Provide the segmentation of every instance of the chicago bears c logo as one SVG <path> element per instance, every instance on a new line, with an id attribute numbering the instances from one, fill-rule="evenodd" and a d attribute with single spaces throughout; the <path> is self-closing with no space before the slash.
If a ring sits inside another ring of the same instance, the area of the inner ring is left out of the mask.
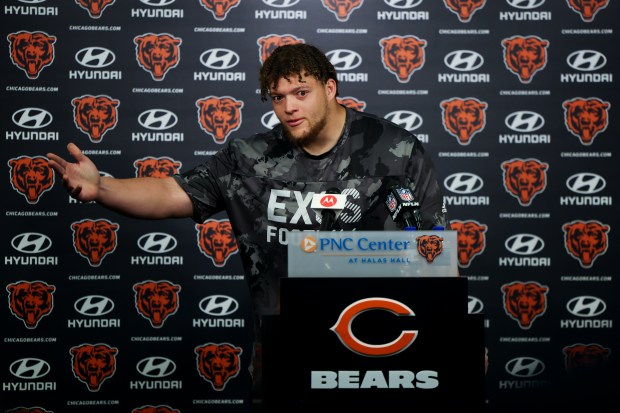
<path id="1" fill-rule="evenodd" d="M 599 11 L 607 7 L 611 0 L 567 0 L 569 7 L 575 12 L 579 14 L 584 22 L 592 22 Z"/>
<path id="2" fill-rule="evenodd" d="M 608 241 L 607 234 L 610 230 L 610 226 L 603 224 L 598 221 L 573 221 L 563 225 L 565 248 L 569 255 L 578 260 L 580 264 L 583 268 L 591 268 L 598 256 L 605 254 L 608 248 Z"/>
<path id="3" fill-rule="evenodd" d="M 197 355 L 197 366 L 199 373 L 206 381 L 210 382 L 214 390 L 219 391 L 223 391 L 229 380 L 237 376 L 240 370 L 240 359 L 239 357 L 242 353 L 242 348 L 226 343 L 217 344 L 215 343 L 208 343 L 202 346 L 198 346 L 194 349 Z"/>
<path id="4" fill-rule="evenodd" d="M 227 137 L 234 131 L 238 130 L 242 124 L 241 115 L 241 109 L 245 103 L 230 96 L 219 97 L 211 96 L 205 98 L 197 100 L 196 105 L 198 109 L 198 118 L 201 128 L 207 133 L 213 137 L 215 143 L 221 144 L 225 143 Z"/>
<path id="5" fill-rule="evenodd" d="M 115 251 L 117 244 L 117 231 L 119 227 L 118 223 L 113 223 L 105 219 L 93 220 L 86 219 L 81 221 L 72 223 L 71 228 L 73 231 L 73 245 L 76 252 L 88 260 L 90 265 L 94 267 L 98 267 L 106 256 Z"/>
<path id="6" fill-rule="evenodd" d="M 406 36 L 400 36 L 394 35 L 392 36 L 380 39 L 379 43 L 382 50 L 382 62 L 385 69 L 396 76 L 399 83 L 405 83 L 409 81 L 414 72 L 422 68 L 425 62 L 425 56 L 424 49 L 428 43 L 424 40 L 412 35 Z"/>
<path id="7" fill-rule="evenodd" d="M 100 18 L 105 8 L 113 4 L 117 0 L 75 0 L 78 5 L 84 9 L 87 10 L 91 18 Z"/>
<path id="8" fill-rule="evenodd" d="M 485 237 L 485 233 L 488 227 L 474 220 L 465 221 L 455 220 L 451 220 L 450 225 L 453 230 L 457 231 L 457 246 L 459 267 L 465 268 L 469 267 L 474 257 L 482 253 L 486 246 Z"/>
<path id="9" fill-rule="evenodd" d="M 444 4 L 447 9 L 456 14 L 461 22 L 465 23 L 470 21 L 474 13 L 485 6 L 486 0 L 444 0 Z"/>
<path id="10" fill-rule="evenodd" d="M 56 287 L 41 281 L 28 282 L 27 280 L 9 284 L 6 288 L 9 294 L 9 309 L 14 316 L 23 321 L 25 326 L 30 329 L 36 328 L 41 318 L 50 314 L 54 306 L 53 297 Z"/>
<path id="11" fill-rule="evenodd" d="M 299 38 L 293 35 L 287 34 L 283 35 L 279 35 L 269 34 L 271 35 L 264 36 L 257 39 L 257 43 L 259 47 L 259 59 L 262 65 L 266 60 L 276 48 L 283 45 L 304 43 L 304 39 Z"/>
<path id="12" fill-rule="evenodd" d="M 504 297 L 504 309 L 507 315 L 516 321 L 522 329 L 529 329 L 535 319 L 545 313 L 547 306 L 546 295 L 549 289 L 537 282 L 522 282 L 516 281 L 509 284 L 505 284 L 501 287 Z"/>
<path id="13" fill-rule="evenodd" d="M 362 112 L 366 107 L 366 102 L 354 97 L 346 96 L 347 97 L 337 98 L 337 102 L 342 105 L 351 109 Z"/>
<path id="14" fill-rule="evenodd" d="M 452 98 L 443 101 L 439 104 L 442 109 L 442 118 L 444 129 L 450 134 L 456 138 L 458 143 L 462 145 L 468 145 L 475 134 L 482 131 L 486 125 L 486 110 L 488 106 L 486 102 L 482 102 L 475 98 L 468 98 L 464 99 L 458 98 Z"/>
<path id="15" fill-rule="evenodd" d="M 562 350 L 565 356 L 565 367 L 566 371 L 571 372 L 585 371 L 591 369 L 602 367 L 608 363 L 611 350 L 598 344 L 583 344 L 580 343 L 564 347 Z"/>
<path id="16" fill-rule="evenodd" d="M 346 22 L 349 18 L 352 12 L 356 9 L 362 7 L 364 0 L 323 0 L 322 3 L 324 7 L 335 15 L 338 21 L 342 22 Z"/>
<path id="17" fill-rule="evenodd" d="M 91 392 L 99 391 L 103 382 L 114 375 L 116 370 L 116 356 L 118 353 L 118 349 L 105 344 L 100 343 L 95 345 L 87 344 L 71 347 L 70 352 L 72 359 L 72 370 L 75 377 L 80 381 L 86 384 L 88 388 Z"/>
<path id="18" fill-rule="evenodd" d="M 182 165 L 181 161 L 176 161 L 168 157 L 162 157 L 158 158 L 152 157 L 147 157 L 133 161 L 136 169 L 136 177 L 147 177 L 162 178 L 172 176 L 175 174 L 179 173 L 179 170 Z"/>
<path id="19" fill-rule="evenodd" d="M 43 68 L 52 64 L 55 56 L 54 45 L 57 39 L 53 36 L 51 36 L 44 32 L 35 32 L 22 31 L 10 34 L 6 37 L 10 43 L 10 56 L 14 65 L 23 70 L 29 79 L 37 79 Z"/>
<path id="20" fill-rule="evenodd" d="M 578 137 L 583 145 L 591 145 L 598 134 L 606 130 L 608 123 L 608 111 L 610 107 L 610 103 L 597 98 L 573 98 L 575 99 L 563 101 L 563 106 L 565 113 L 565 124 L 570 133 Z"/>
<path id="21" fill-rule="evenodd" d="M 10 168 L 10 178 L 13 189 L 25 197 L 29 204 L 36 204 L 43 193 L 51 189 L 54 183 L 54 172 L 49 164 L 49 160 L 45 157 L 39 156 L 34 157 L 24 156 L 8 160 L 8 164 Z"/>
<path id="22" fill-rule="evenodd" d="M 94 143 L 99 143 L 102 139 L 104 134 L 116 127 L 118 120 L 118 112 L 117 108 L 120 104 L 120 101 L 105 95 L 94 96 L 90 95 L 85 95 L 72 100 L 72 104 L 74 108 L 74 122 L 76 126 L 80 131 L 89 136 L 90 141 Z"/>
<path id="23" fill-rule="evenodd" d="M 177 66 L 180 61 L 180 46 L 182 40 L 166 33 L 160 34 L 147 33 L 133 38 L 136 45 L 136 58 L 140 67 L 151 74 L 154 81 L 162 81 L 169 70 Z"/>
<path id="24" fill-rule="evenodd" d="M 425 258 L 427 262 L 432 263 L 437 256 L 442 253 L 443 249 L 443 238 L 441 238 L 436 235 L 425 235 L 416 238 L 417 244 L 417 249 L 420 255 Z"/>
<path id="25" fill-rule="evenodd" d="M 524 36 L 514 36 L 502 41 L 502 45 L 504 49 L 504 62 L 507 69 L 517 76 L 522 83 L 526 84 L 530 83 L 534 75 L 545 67 L 547 63 L 547 56 L 546 49 L 549 45 L 549 42 L 536 36 L 522 37 Z"/>
<path id="26" fill-rule="evenodd" d="M 132 410 L 132 413 L 180 413 L 180 410 L 171 408 L 171 407 L 163 405 L 154 406 L 148 405 L 150 406 L 143 406 Z"/>
<path id="27" fill-rule="evenodd" d="M 181 289 L 180 285 L 170 283 L 169 281 L 153 281 L 150 280 L 134 284 L 133 288 L 135 292 L 135 305 L 138 312 L 141 316 L 149 320 L 153 328 L 158 328 L 162 327 L 165 320 L 171 315 L 177 312 L 179 305 L 179 299 L 178 294 Z"/>
<path id="28" fill-rule="evenodd" d="M 548 164 L 532 158 L 528 159 L 519 159 L 515 158 L 500 164 L 503 171 L 505 189 L 509 194 L 518 199 L 521 206 L 529 206 L 537 195 L 545 190 L 547 184 L 546 171 L 550 168 Z"/>
<path id="29" fill-rule="evenodd" d="M 200 0 L 200 4 L 207 10 L 211 12 L 216 20 L 220 21 L 225 20 L 228 13 L 232 8 L 236 7 L 240 4 L 240 0 Z"/>
<path id="30" fill-rule="evenodd" d="M 229 220 L 208 220 L 202 224 L 195 224 L 198 231 L 198 244 L 201 251 L 204 255 L 210 258 L 216 267 L 223 267 L 226 263 L 230 256 L 238 252 L 238 246 L 232 230 L 232 227 Z"/>

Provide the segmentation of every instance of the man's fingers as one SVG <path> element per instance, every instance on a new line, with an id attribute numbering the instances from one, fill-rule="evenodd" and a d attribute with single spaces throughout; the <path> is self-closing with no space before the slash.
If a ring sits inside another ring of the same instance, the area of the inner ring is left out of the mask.
<path id="1" fill-rule="evenodd" d="M 67 148 L 72 157 L 78 162 L 80 162 L 86 159 L 86 158 L 81 151 L 75 144 L 71 143 L 67 144 Z"/>

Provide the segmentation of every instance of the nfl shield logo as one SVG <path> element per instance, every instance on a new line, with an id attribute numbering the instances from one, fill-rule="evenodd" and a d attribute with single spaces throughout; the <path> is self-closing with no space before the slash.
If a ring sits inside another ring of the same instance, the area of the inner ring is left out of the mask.
<path id="1" fill-rule="evenodd" d="M 397 191 L 400 198 L 404 201 L 413 201 L 413 196 L 410 190 L 406 188 L 398 188 Z"/>
<path id="2" fill-rule="evenodd" d="M 393 194 L 389 194 L 387 200 L 386 199 L 386 204 L 390 212 L 392 212 L 396 209 L 397 203 L 397 202 Z"/>

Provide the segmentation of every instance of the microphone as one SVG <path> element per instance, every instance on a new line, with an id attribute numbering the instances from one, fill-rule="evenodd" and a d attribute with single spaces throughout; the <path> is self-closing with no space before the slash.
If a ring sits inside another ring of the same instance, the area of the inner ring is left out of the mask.
<path id="1" fill-rule="evenodd" d="M 396 185 L 391 187 L 386 200 L 386 205 L 391 216 L 395 222 L 404 222 L 405 230 L 415 230 L 421 227 L 420 204 L 415 198 L 410 189 Z"/>
<path id="2" fill-rule="evenodd" d="M 339 189 L 335 188 L 330 188 L 324 193 L 318 194 L 314 194 L 312 199 L 311 208 L 321 216 L 321 222 L 319 231 L 331 231 L 337 218 L 344 208 L 346 201 L 346 195 L 341 194 Z"/>

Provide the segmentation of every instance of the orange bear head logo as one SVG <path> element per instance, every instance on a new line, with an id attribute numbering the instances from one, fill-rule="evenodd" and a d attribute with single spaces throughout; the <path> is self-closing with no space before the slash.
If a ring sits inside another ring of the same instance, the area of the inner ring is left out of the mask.
<path id="1" fill-rule="evenodd" d="M 504 297 L 504 309 L 507 315 L 516 321 L 522 329 L 529 329 L 532 325 L 533 321 L 544 313 L 547 307 L 546 295 L 548 291 L 548 287 L 535 282 L 522 282 L 516 281 L 509 284 L 505 284 L 501 287 Z"/>
<path id="2" fill-rule="evenodd" d="M 36 328 L 41 318 L 50 314 L 54 306 L 52 294 L 56 291 L 55 286 L 39 281 L 30 282 L 26 281 L 22 281 L 7 285 L 6 289 L 9 294 L 9 308 L 14 316 L 22 320 L 27 328 L 32 329 Z"/>
<path id="3" fill-rule="evenodd" d="M 545 190 L 547 183 L 546 172 L 550 165 L 533 158 L 527 159 L 514 159 L 501 163 L 504 177 L 504 185 L 505 189 L 509 194 L 518 199 L 521 206 L 530 206 L 534 198 Z"/>
<path id="4" fill-rule="evenodd" d="M 342 105 L 349 108 L 360 112 L 364 111 L 367 105 L 366 102 L 354 97 L 346 96 L 347 97 L 337 98 L 337 102 Z"/>
<path id="5" fill-rule="evenodd" d="M 73 233 L 73 245 L 76 252 L 88 260 L 90 265 L 94 267 L 98 267 L 106 256 L 115 251 L 117 244 L 117 231 L 120 226 L 105 219 L 93 220 L 86 219 L 78 222 L 74 222 L 71 226 Z"/>
<path id="6" fill-rule="evenodd" d="M 583 268 L 591 268 L 598 257 L 606 253 L 608 246 L 607 234 L 610 230 L 610 226 L 601 223 L 597 221 L 575 221 L 564 224 L 563 229 L 565 237 L 565 248 L 569 255 L 578 260 L 580 264 Z"/>
<path id="7" fill-rule="evenodd" d="M 514 36 L 502 41 L 502 45 L 504 49 L 504 62 L 507 69 L 517 76 L 522 83 L 526 84 L 530 83 L 536 73 L 544 68 L 547 62 L 547 56 L 546 49 L 549 45 L 549 42 L 536 36 L 522 37 L 524 36 Z"/>
<path id="8" fill-rule="evenodd" d="M 584 371 L 599 368 L 605 365 L 609 362 L 609 357 L 611 350 L 598 344 L 585 344 L 579 343 L 573 345 L 564 347 L 562 350 L 565 356 L 565 367 L 566 371 L 571 372 Z"/>
<path id="9" fill-rule="evenodd" d="M 136 45 L 136 58 L 140 67 L 151 74 L 154 81 L 162 81 L 169 70 L 177 66 L 180 60 L 180 45 L 182 40 L 169 34 L 157 34 L 150 33 L 134 37 L 134 42 Z"/>
<path id="10" fill-rule="evenodd" d="M 198 108 L 198 118 L 201 128 L 207 133 L 213 137 L 215 143 L 221 144 L 225 143 L 227 137 L 234 131 L 238 130 L 242 124 L 241 115 L 241 109 L 245 103 L 230 96 L 220 97 L 210 96 L 205 98 L 197 100 L 196 105 Z"/>
<path id="11" fill-rule="evenodd" d="M 164 178 L 178 174 L 182 164 L 180 161 L 176 161 L 168 157 L 161 157 L 157 158 L 153 157 L 144 157 L 146 158 L 139 159 L 134 162 L 134 166 L 136 169 L 136 177 L 145 177 Z"/>
<path id="12" fill-rule="evenodd" d="M 80 381 L 86 384 L 90 392 L 99 391 L 103 382 L 114 375 L 116 370 L 116 356 L 118 352 L 117 348 L 110 347 L 109 345 L 100 343 L 95 345 L 87 344 L 71 347 L 70 352 L 72 359 L 72 370 L 75 377 Z"/>
<path id="13" fill-rule="evenodd" d="M 10 56 L 13 64 L 24 71 L 29 79 L 37 79 L 43 68 L 52 64 L 55 56 L 54 45 L 57 39 L 53 36 L 51 36 L 44 32 L 35 32 L 22 31 L 10 34 L 6 37 L 10 43 Z"/>
<path id="14" fill-rule="evenodd" d="M 458 143 L 462 145 L 468 145 L 475 134 L 482 131 L 486 125 L 486 116 L 487 102 L 482 102 L 475 98 L 468 98 L 464 99 L 458 98 L 446 99 L 440 103 L 442 110 L 442 118 L 444 129 L 450 134 L 456 138 Z"/>
<path id="15" fill-rule="evenodd" d="M 450 223 L 451 228 L 457 232 L 457 249 L 459 266 L 465 268 L 469 267 L 474 257 L 482 253 L 486 246 L 485 237 L 485 233 L 488 227 L 474 220 L 465 221 L 453 220 Z"/>
<path id="16" fill-rule="evenodd" d="M 447 9 L 456 14 L 461 22 L 465 23 L 470 21 L 474 13 L 485 6 L 486 0 L 444 0 L 444 4 Z"/>
<path id="17" fill-rule="evenodd" d="M 583 145 L 591 145 L 598 134 L 606 130 L 608 123 L 608 111 L 610 107 L 610 103 L 597 98 L 591 98 L 587 99 L 579 98 L 564 101 L 563 106 L 565 113 L 565 124 L 570 133 L 578 137 Z"/>
<path id="18" fill-rule="evenodd" d="M 36 204 L 43 193 L 51 189 L 54 183 L 54 172 L 49 164 L 49 160 L 45 157 L 38 156 L 34 157 L 24 156 L 8 160 L 8 164 L 10 168 L 10 178 L 12 186 L 17 192 L 24 196 L 29 204 Z"/>
<path id="19" fill-rule="evenodd" d="M 229 380 L 237 376 L 240 370 L 240 354 L 242 354 L 242 349 L 231 344 L 227 343 L 216 344 L 214 343 L 208 343 L 196 348 L 198 370 L 201 376 L 211 384 L 214 390 L 219 391 L 223 391 Z"/>
<path id="20" fill-rule="evenodd" d="M 114 129 L 118 121 L 118 112 L 117 108 L 120 104 L 120 101 L 105 95 L 94 96 L 90 95 L 86 95 L 72 99 L 72 104 L 74 108 L 74 122 L 76 126 L 80 131 L 89 136 L 90 141 L 94 143 L 99 143 L 108 131 Z"/>
<path id="21" fill-rule="evenodd" d="M 201 224 L 195 224 L 198 231 L 198 244 L 202 253 L 211 259 L 213 263 L 216 267 L 223 267 L 226 263 L 230 256 L 238 252 L 238 246 L 229 220 L 208 220 Z"/>
<path id="22" fill-rule="evenodd" d="M 150 321 L 152 327 L 157 328 L 162 327 L 165 320 L 171 315 L 177 312 L 179 304 L 179 299 L 178 294 L 181 289 L 180 285 L 170 283 L 169 281 L 149 281 L 134 284 L 133 288 L 135 292 L 135 305 L 139 314 Z"/>
<path id="23" fill-rule="evenodd" d="M 323 0 L 322 3 L 325 8 L 335 15 L 338 21 L 342 22 L 346 22 L 349 18 L 352 12 L 358 8 L 362 7 L 364 0 Z"/>
<path id="24" fill-rule="evenodd" d="M 200 4 L 207 10 L 211 12 L 216 20 L 221 21 L 225 20 L 228 13 L 231 9 L 239 5 L 241 0 L 200 0 Z"/>
<path id="25" fill-rule="evenodd" d="M 91 18 L 100 18 L 105 8 L 113 4 L 117 0 L 76 0 L 76 2 L 79 6 L 88 11 Z"/>
<path id="26" fill-rule="evenodd" d="M 174 409 L 168 406 L 163 405 L 159 405 L 157 406 L 143 406 L 132 410 L 132 413 L 180 413 L 180 410 Z"/>
<path id="27" fill-rule="evenodd" d="M 432 263 L 437 256 L 442 253 L 443 249 L 443 238 L 438 237 L 437 235 L 424 235 L 416 238 L 417 244 L 417 249 L 420 255 L 425 258 L 428 263 Z"/>
<path id="28" fill-rule="evenodd" d="M 280 46 L 291 44 L 295 44 L 304 43 L 304 40 L 293 35 L 288 34 L 284 35 L 279 35 L 269 34 L 271 35 L 264 36 L 257 39 L 257 43 L 259 47 L 259 59 L 262 65 L 275 49 Z"/>
<path id="29" fill-rule="evenodd" d="M 610 4 L 610 0 L 567 0 L 569 7 L 575 12 L 579 14 L 584 22 L 592 22 L 599 11 L 605 8 Z"/>
<path id="30" fill-rule="evenodd" d="M 424 40 L 412 35 L 406 36 L 399 36 L 395 35 L 389 37 L 380 39 L 379 43 L 382 49 L 382 62 L 385 69 L 396 76 L 397 80 L 401 83 L 405 83 L 409 81 L 414 72 L 422 68 L 425 62 L 425 54 L 424 49 L 428 43 Z"/>

